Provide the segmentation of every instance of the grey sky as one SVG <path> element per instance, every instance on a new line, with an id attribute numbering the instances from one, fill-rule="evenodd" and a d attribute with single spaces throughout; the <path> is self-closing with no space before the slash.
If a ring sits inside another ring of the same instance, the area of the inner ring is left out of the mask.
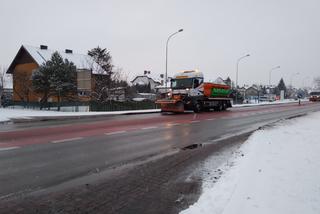
<path id="1" fill-rule="evenodd" d="M 0 64 L 9 65 L 17 52 L 21 44 L 35 45 L 46 44 L 49 48 L 62 50 L 66 48 L 72 49 L 78 53 L 85 53 L 90 49 L 98 45 L 109 49 L 114 59 L 114 64 L 129 73 L 130 78 L 137 74 L 142 74 L 144 70 L 151 70 L 155 77 L 165 71 L 165 43 L 168 36 L 180 28 L 185 30 L 170 41 L 169 54 L 169 76 L 176 71 L 196 68 L 203 72 L 207 80 L 214 79 L 219 76 L 225 78 L 229 76 L 234 80 L 235 76 L 237 59 L 250 52 L 250 57 L 241 61 L 239 69 L 239 84 L 268 83 L 268 73 L 271 68 L 280 65 L 281 69 L 275 70 L 272 74 L 272 83 L 277 83 L 282 76 L 289 85 L 292 74 L 299 72 L 299 76 L 294 76 L 293 84 L 299 86 L 311 82 L 314 76 L 320 76 L 320 62 L 319 58 L 320 44 L 320 0 L 209 0 L 160 0 L 156 1 L 150 0 L 104 0 L 67 0 L 46 1 L 42 0 L 2 0 L 0 18 L 1 33 L 0 48 Z"/>

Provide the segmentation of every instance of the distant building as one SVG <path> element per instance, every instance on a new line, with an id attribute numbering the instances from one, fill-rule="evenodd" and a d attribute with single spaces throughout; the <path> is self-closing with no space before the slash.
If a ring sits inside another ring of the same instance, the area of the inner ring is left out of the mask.
<path id="1" fill-rule="evenodd" d="M 230 78 L 231 77 L 226 77 L 228 78 L 224 80 L 225 84 L 226 84 L 231 87 L 232 87 L 232 82 Z"/>
<path id="2" fill-rule="evenodd" d="M 124 87 L 119 87 L 117 88 L 113 88 L 108 91 L 108 100 L 121 101 L 121 102 L 126 101 L 127 97 L 126 96 L 126 88 Z"/>
<path id="3" fill-rule="evenodd" d="M 245 90 L 245 99 L 253 99 L 259 96 L 259 91 L 258 87 L 254 86 L 251 86 Z"/>
<path id="4" fill-rule="evenodd" d="M 146 86 L 150 85 L 150 87 L 151 91 L 155 91 L 156 87 L 161 85 L 161 82 L 159 81 L 157 81 L 152 78 L 147 76 L 148 75 L 145 75 L 141 76 L 137 76 L 131 81 L 132 85 L 136 86 L 137 85 L 142 86 Z"/>
<path id="5" fill-rule="evenodd" d="M 38 69 L 42 65 L 47 61 L 50 60 L 52 55 L 56 50 L 51 50 L 46 46 L 42 45 L 39 47 L 37 47 L 22 45 L 19 50 L 17 54 L 8 68 L 7 73 L 12 74 L 13 78 L 13 101 L 21 101 L 36 102 L 40 101 L 41 95 L 36 93 L 32 91 L 32 73 Z M 77 71 L 77 96 L 80 101 L 89 101 L 91 98 L 91 93 L 94 88 L 94 81 L 95 75 L 104 75 L 97 72 L 101 67 L 96 63 L 93 60 L 90 56 L 82 54 L 77 54 L 70 50 L 66 49 L 65 51 L 57 51 L 62 57 L 63 59 L 67 59 L 75 64 Z M 49 101 L 55 102 L 57 99 L 56 97 L 52 97 Z"/>

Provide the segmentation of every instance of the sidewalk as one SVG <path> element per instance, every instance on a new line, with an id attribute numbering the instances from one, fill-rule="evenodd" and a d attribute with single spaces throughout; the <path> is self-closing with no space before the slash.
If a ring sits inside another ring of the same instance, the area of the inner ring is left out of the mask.
<path id="1" fill-rule="evenodd" d="M 72 119 L 90 117 L 108 116 L 119 115 L 137 114 L 158 113 L 162 111 L 159 109 L 135 110 L 123 111 L 95 112 L 62 112 L 52 111 L 38 110 L 20 109 L 0 108 L 0 122 L 6 122 L 10 121 L 19 122 L 38 121 L 47 120 L 59 120 Z M 272 105 L 276 105 L 290 103 L 298 103 L 298 100 L 286 100 L 282 101 L 270 102 L 265 103 L 249 104 L 241 104 L 233 105 L 233 108 L 252 107 L 257 106 Z M 308 100 L 301 100 L 302 102 L 306 102 Z"/>
<path id="2" fill-rule="evenodd" d="M 188 209 L 181 212 L 183 214 L 196 214 L 200 213 L 217 214 L 234 214 L 243 213 L 250 214 L 261 213 L 265 214 L 274 213 L 284 214 L 288 213 L 293 214 L 316 214 L 320 213 L 320 140 L 319 126 L 320 116 L 320 112 L 316 112 L 303 117 L 281 122 L 274 127 L 270 127 L 263 130 L 256 131 L 240 149 L 239 153 L 235 155 L 234 159 L 221 168 L 224 172 L 220 179 L 213 179 L 208 175 L 204 176 L 203 192 L 198 201 Z M 206 167 L 210 168 L 210 164 Z"/>
<path id="3" fill-rule="evenodd" d="M 50 120 L 57 119 L 61 120 L 66 119 L 81 118 L 90 117 L 107 116 L 122 115 L 135 114 L 139 114 L 156 113 L 160 112 L 160 109 L 135 110 L 125 111 L 120 111 L 98 112 L 66 112 L 50 111 L 19 109 L 0 108 L 0 122 L 6 122 L 11 121 L 20 122 L 33 121 Z"/>

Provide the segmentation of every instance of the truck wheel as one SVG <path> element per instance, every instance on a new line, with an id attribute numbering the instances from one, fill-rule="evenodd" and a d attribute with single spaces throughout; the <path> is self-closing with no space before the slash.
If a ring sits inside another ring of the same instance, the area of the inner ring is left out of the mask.
<path id="1" fill-rule="evenodd" d="M 222 111 L 225 111 L 227 109 L 227 105 L 226 102 L 224 102 L 220 105 L 222 106 Z"/>
<path id="2" fill-rule="evenodd" d="M 201 112 L 202 108 L 202 106 L 200 102 L 197 102 L 194 106 L 193 110 L 194 110 L 195 113 L 197 113 Z"/>
<path id="3" fill-rule="evenodd" d="M 223 111 L 224 110 L 223 103 L 219 103 L 215 108 L 215 111 Z"/>

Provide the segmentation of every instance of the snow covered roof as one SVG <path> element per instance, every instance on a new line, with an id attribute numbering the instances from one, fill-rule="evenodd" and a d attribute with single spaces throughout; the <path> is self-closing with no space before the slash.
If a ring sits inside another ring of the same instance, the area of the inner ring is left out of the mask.
<path id="1" fill-rule="evenodd" d="M 9 67 L 9 68 L 7 73 L 13 73 L 13 71 L 16 65 L 19 64 L 19 60 L 22 56 L 23 54 L 27 53 L 38 66 L 42 65 L 43 64 L 47 61 L 51 59 L 52 54 L 57 51 L 61 56 L 62 58 L 74 63 L 74 64 L 78 70 L 92 70 L 93 73 L 98 73 L 98 71 L 101 71 L 101 67 L 93 60 L 93 58 L 87 55 L 74 53 L 67 53 L 64 51 L 60 51 L 48 49 L 37 47 L 25 45 L 22 45 L 13 61 Z"/>
<path id="2" fill-rule="evenodd" d="M 139 75 L 135 77 L 131 82 L 131 83 L 135 84 L 144 85 L 148 84 L 148 82 L 152 81 L 157 84 L 160 84 L 160 82 L 148 76 L 144 75 L 144 76 Z M 147 81 L 143 81 L 143 79 L 145 80 Z"/>
<path id="3" fill-rule="evenodd" d="M 225 81 L 220 77 L 218 77 L 214 82 L 213 80 L 214 83 L 219 84 L 226 85 Z"/>

